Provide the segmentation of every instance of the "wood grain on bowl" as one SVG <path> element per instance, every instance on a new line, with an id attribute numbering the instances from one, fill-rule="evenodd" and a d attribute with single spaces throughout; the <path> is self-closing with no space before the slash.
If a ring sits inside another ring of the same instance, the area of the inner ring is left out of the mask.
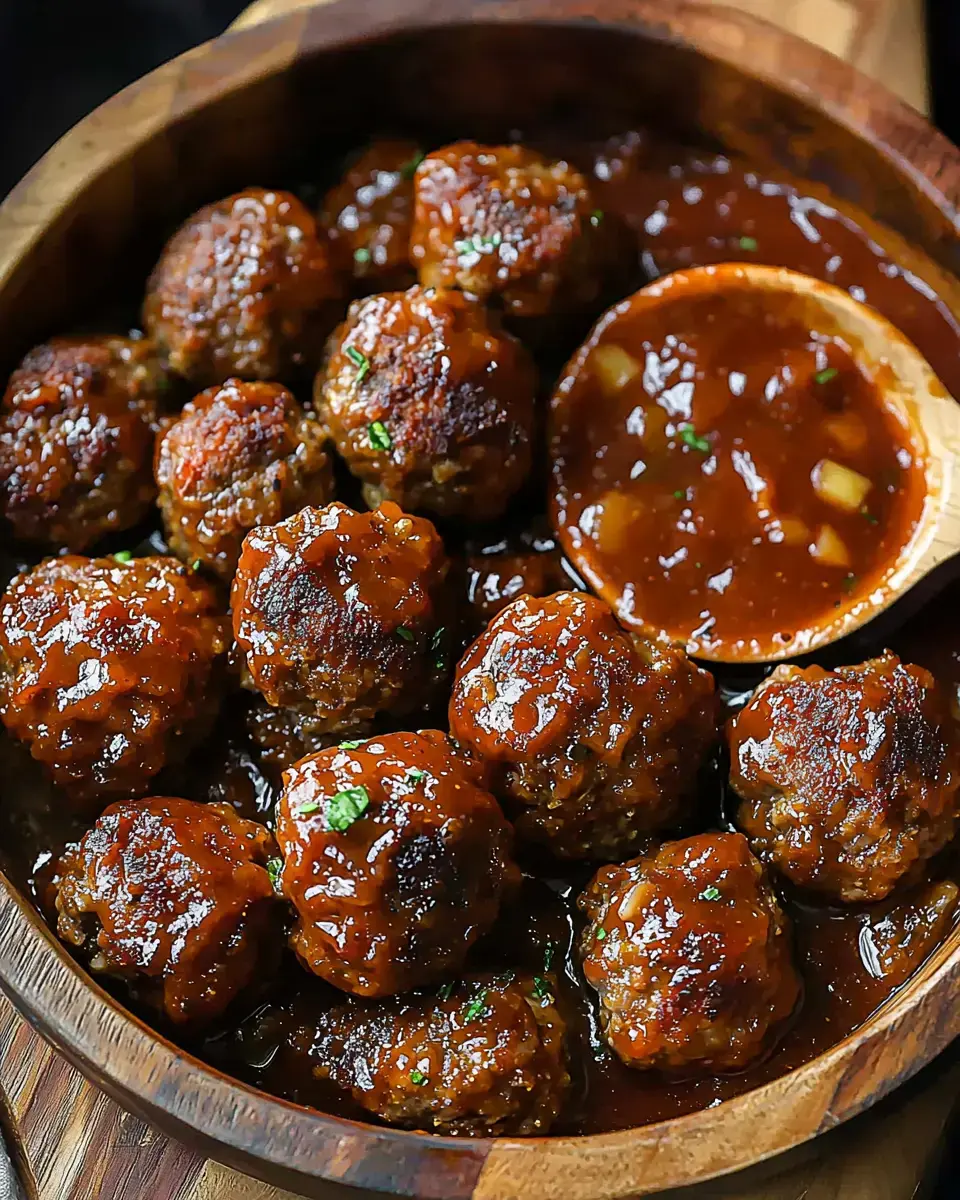
<path id="1" fill-rule="evenodd" d="M 949 290 L 948 272 L 957 267 L 958 152 L 897 98 L 815 47 L 738 13 L 670 0 L 610 0 L 598 19 L 595 5 L 576 1 L 375 0 L 363 5 L 340 0 L 220 39 L 165 66 L 102 107 L 55 146 L 0 207 L 0 355 L 8 364 L 30 343 L 93 302 L 99 286 L 141 280 L 172 224 L 209 197 L 290 169 L 297 143 L 315 144 L 318 124 L 342 148 L 360 140 L 387 97 L 406 122 L 436 136 L 473 127 L 478 95 L 483 95 L 485 128 L 505 131 L 549 111 L 572 120 L 591 96 L 589 119 L 608 132 L 665 112 L 681 131 L 700 131 L 729 149 L 809 177 L 865 210 L 930 256 L 917 267 Z M 587 1138 L 453 1142 L 339 1120 L 280 1101 L 233 1081 L 164 1040 L 126 1012 L 72 962 L 10 880 L 0 878 L 0 985 L 43 1035 L 124 1107 L 210 1156 L 311 1197 L 357 1196 L 356 1190 L 436 1198 L 596 1200 L 643 1195 L 709 1179 L 783 1152 L 864 1110 L 915 1072 L 960 1031 L 954 996 L 960 972 L 960 937 L 956 933 L 869 1023 L 807 1066 L 716 1108 L 643 1128 Z M 361 61 L 378 87 L 356 88 Z M 338 122 L 317 121 L 326 104 Z"/>

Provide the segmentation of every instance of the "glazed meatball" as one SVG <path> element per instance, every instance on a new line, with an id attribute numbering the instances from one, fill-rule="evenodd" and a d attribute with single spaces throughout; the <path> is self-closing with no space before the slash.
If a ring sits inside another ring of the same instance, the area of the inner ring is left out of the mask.
<path id="1" fill-rule="evenodd" d="M 298 914 L 291 942 L 304 967 L 341 989 L 362 996 L 386 995 L 428 985 L 459 969 L 471 945 L 494 924 L 503 895 L 520 880 L 511 859 L 511 831 L 494 798 L 479 786 L 439 732 L 429 731 L 418 734 L 395 733 L 360 743 L 352 741 L 308 757 L 286 772 L 278 812 L 277 836 L 284 862 L 280 886 Z"/>
<path id="2" fill-rule="evenodd" d="M 373 732 L 371 722 L 365 722 L 346 730 L 329 732 L 323 718 L 291 708 L 274 708 L 258 698 L 247 712 L 246 729 L 264 767 L 277 775 L 301 759 L 345 740 L 367 737 Z"/>
<path id="3" fill-rule="evenodd" d="M 60 550 L 82 551 L 105 535 L 130 528 L 146 514 L 156 494 L 150 469 L 159 400 L 167 388 L 167 375 L 149 342 L 123 337 L 59 338 L 32 349 L 11 377 L 0 410 L 0 508 L 18 539 Z"/>
<path id="4" fill-rule="evenodd" d="M 792 961 L 788 922 L 744 836 L 715 832 L 669 843 L 628 863 L 601 868 L 578 902 L 589 918 L 581 943 L 584 977 L 599 995 L 601 1026 L 608 1045 L 628 1066 L 711 1073 L 742 1070 L 767 1050 L 780 1025 L 793 1013 L 802 988 Z"/>
<path id="5" fill-rule="evenodd" d="M 569 1089 L 564 1022 L 554 1003 L 552 977 L 517 976 L 511 972 L 501 975 L 480 975 L 430 994 L 374 1001 L 352 999 L 322 1015 L 318 1023 L 294 1030 L 292 1050 L 313 1062 L 314 1075 L 348 1092 L 358 1105 L 390 1124 L 455 1136 L 541 1135 L 547 1132 L 561 1111 Z"/>
<path id="6" fill-rule="evenodd" d="M 332 468 L 325 447 L 326 435 L 313 414 L 305 413 L 288 390 L 275 383 L 230 381 L 199 394 L 158 439 L 154 469 L 169 547 L 186 562 L 204 565 L 229 581 L 235 572 L 244 535 L 256 526 L 274 523 L 308 505 L 323 505 L 333 498 Z"/>
<path id="7" fill-rule="evenodd" d="M 463 749 L 490 769 L 493 790 L 509 805 L 519 837 L 544 844 L 560 857 L 618 859 L 642 846 L 652 831 L 676 827 L 687 817 L 699 770 L 716 738 L 713 679 L 677 649 L 625 632 L 602 601 L 583 593 L 563 592 L 542 600 L 524 596 L 504 608 L 467 652 L 457 668 L 449 712 L 451 735 Z"/>
<path id="8" fill-rule="evenodd" d="M 111 558 L 90 559 L 70 556 L 46 560 L 33 570 L 14 577 L 0 603 L 0 717 L 9 732 L 27 744 L 32 754 L 75 801 L 94 808 L 114 797 L 142 793 L 159 770 L 205 736 L 213 721 L 220 701 L 228 627 L 211 586 L 173 558 L 145 558 L 123 563 Z"/>
<path id="9" fill-rule="evenodd" d="M 951 712 L 949 697 L 924 668 L 903 664 L 891 653 L 863 664 L 830 670 L 779 666 L 727 728 L 732 761 L 730 783 L 741 799 L 736 818 L 757 854 L 792 882 L 843 902 L 878 901 L 950 840 L 957 824 L 960 777 L 960 728 Z"/>
<path id="10" fill-rule="evenodd" d="M 164 249 L 150 279 L 144 306 L 144 325 L 165 353 L 172 368 L 198 387 L 209 387 L 235 376 L 245 379 L 285 378 L 303 363 L 306 349 L 324 332 L 326 302 L 336 298 L 338 286 L 325 246 L 319 241 L 315 219 L 297 198 L 285 192 L 250 188 L 197 211 L 173 236 Z"/>
<path id="11" fill-rule="evenodd" d="M 239 817 L 227 805 L 206 805 L 173 797 L 112 804 L 61 862 L 57 884 L 58 934 L 64 941 L 88 951 L 91 969 L 127 980 L 135 994 L 177 1025 L 202 1025 L 221 1015 L 233 998 L 259 976 L 275 954 L 282 927 L 279 906 L 266 865 L 275 846 L 265 828 Z"/>
<path id="12" fill-rule="evenodd" d="M 389 503 L 372 513 L 358 513 L 335 502 L 323 509 L 307 508 L 275 526 L 263 526 L 247 534 L 232 592 L 234 634 L 251 683 L 272 706 L 293 708 L 316 717 L 314 732 L 349 730 L 381 713 L 406 714 L 428 704 L 446 671 L 444 657 L 447 560 L 441 539 L 428 521 L 406 515 Z"/>
<path id="13" fill-rule="evenodd" d="M 600 268 L 603 219 L 592 198 L 586 178 L 567 162 L 552 162 L 521 146 L 486 146 L 462 141 L 428 154 L 415 173 L 415 203 L 410 252 L 424 287 L 458 288 L 487 303 L 496 299 L 510 315 L 524 318 L 577 311 L 598 300 L 601 291 Z"/>
<path id="14" fill-rule="evenodd" d="M 339 273 L 352 280 L 355 291 L 404 289 L 414 282 L 416 277 L 409 258 L 409 245 L 413 211 L 413 174 L 423 155 L 416 142 L 381 140 L 370 145 L 347 170 L 341 181 L 327 193 L 323 203 L 320 221 L 328 236 L 332 259 Z"/>
<path id="15" fill-rule="evenodd" d="M 522 550 L 517 552 L 471 555 L 462 564 L 462 576 L 464 609 L 463 622 L 473 640 L 503 608 L 522 595 L 543 597 L 569 586 L 570 580 L 563 568 L 560 553 L 555 550 L 542 551 Z"/>
<path id="16" fill-rule="evenodd" d="M 351 305 L 347 319 L 331 337 L 326 362 L 315 384 L 315 403 L 350 471 L 362 481 L 365 501 L 372 507 L 386 498 L 409 510 L 424 510 L 442 516 L 485 520 L 500 515 L 529 472 L 536 382 L 533 362 L 518 341 L 491 324 L 483 308 L 459 293 L 412 288 L 405 292 L 372 296 Z"/>

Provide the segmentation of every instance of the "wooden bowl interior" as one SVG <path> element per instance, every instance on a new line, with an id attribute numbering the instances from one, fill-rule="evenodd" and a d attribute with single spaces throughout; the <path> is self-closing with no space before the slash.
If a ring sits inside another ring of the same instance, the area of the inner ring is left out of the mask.
<path id="1" fill-rule="evenodd" d="M 47 156 L 0 208 L 0 368 L 8 371 L 30 343 L 81 325 L 117 328 L 134 321 L 145 278 L 168 233 L 197 206 L 248 184 L 285 186 L 331 178 L 340 155 L 376 133 L 413 134 L 429 145 L 464 136 L 503 141 L 515 130 L 534 140 L 554 133 L 604 135 L 653 124 L 684 140 L 803 175 L 887 226 L 876 234 L 944 294 L 959 296 L 945 272 L 960 270 L 960 249 L 954 231 L 960 164 L 943 141 L 902 105 L 822 52 L 739 15 L 671 0 L 609 0 L 602 25 L 574 0 L 543 2 L 346 0 L 222 39 L 167 65 L 96 112 Z M 712 1110 L 639 1130 L 587 1138 L 465 1143 L 362 1126 L 298 1109 L 225 1078 L 151 1033 L 83 975 L 23 898 L 21 864 L 4 851 L 7 874 L 0 877 L 0 986 L 69 1057 L 123 1103 L 233 1165 L 315 1196 L 340 1195 L 326 1180 L 400 1195 L 571 1200 L 634 1196 L 709 1178 L 784 1150 L 863 1109 L 922 1065 L 960 1030 L 951 993 L 960 972 L 960 932 L 867 1025 L 818 1060 L 780 1080 Z M 912 258 L 903 238 L 930 256 Z M 871 132 L 855 129 L 854 111 Z"/>

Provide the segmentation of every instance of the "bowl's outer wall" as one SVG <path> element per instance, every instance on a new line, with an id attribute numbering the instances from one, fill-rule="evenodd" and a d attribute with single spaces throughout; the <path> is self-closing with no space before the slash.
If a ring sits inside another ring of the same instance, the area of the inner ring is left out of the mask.
<path id="1" fill-rule="evenodd" d="M 957 286 L 945 273 L 960 268 L 956 212 L 960 190 L 960 154 L 905 105 L 830 55 L 741 14 L 675 0 L 605 0 L 601 22 L 579 0 L 342 0 L 213 42 L 169 64 L 107 103 L 58 144 L 0 207 L 0 368 L 9 368 L 31 343 L 95 313 L 103 298 L 126 294 L 110 324 L 134 319 L 144 279 L 170 229 L 200 204 L 248 184 L 285 185 L 309 179 L 372 132 L 412 132 L 436 142 L 461 135 L 502 140 L 513 131 L 607 134 L 646 124 L 818 180 L 926 251 L 932 260 L 916 266 L 960 310 Z M 314 1197 L 358 1196 L 354 1188 L 441 1200 L 595 1200 L 642 1195 L 734 1170 L 789 1148 L 861 1110 L 916 1070 L 960 1031 L 960 1010 L 952 1003 L 960 965 L 956 934 L 889 1005 L 861 1030 L 807 1067 L 713 1110 L 634 1131 L 588 1138 L 466 1143 L 375 1129 L 298 1109 L 230 1081 L 146 1030 L 79 971 L 6 876 L 0 876 L 0 986 L 37 1027 L 120 1102 L 220 1160 Z"/>

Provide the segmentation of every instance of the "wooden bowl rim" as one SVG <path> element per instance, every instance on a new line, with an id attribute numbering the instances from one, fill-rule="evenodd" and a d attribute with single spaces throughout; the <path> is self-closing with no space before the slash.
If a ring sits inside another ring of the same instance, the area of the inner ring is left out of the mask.
<path id="1" fill-rule="evenodd" d="M 332 1180 L 399 1194 L 482 1200 L 607 1200 L 705 1181 L 783 1152 L 866 1108 L 925 1064 L 960 1031 L 960 1014 L 935 1006 L 960 981 L 960 934 L 957 929 L 900 991 L 863 1026 L 811 1062 L 716 1108 L 614 1133 L 535 1139 L 462 1140 L 383 1128 L 314 1112 L 241 1084 L 171 1044 L 121 1007 L 78 967 L 14 885 L 0 873 L 0 988 L 27 1018 L 89 1077 L 129 1107 L 202 1137 L 216 1157 L 217 1147 L 255 1173 L 270 1168 L 293 1180 Z M 297 60 L 359 40 L 471 23 L 568 26 L 586 23 L 654 41 L 681 45 L 819 110 L 888 160 L 960 232 L 960 153 L 907 104 L 833 55 L 746 13 L 691 0 L 608 0 L 600 18 L 581 0 L 451 0 L 440 6 L 430 0 L 338 0 L 223 35 L 169 62 L 117 94 L 73 128 L 39 161 L 0 206 L 0 288 L 9 287 L 22 260 L 91 181 L 168 126 L 217 100 L 284 71 Z M 426 1172 L 411 1180 L 366 1167 L 356 1156 L 376 1143 Z M 789 69 L 776 73 L 744 66 L 738 55 L 745 40 L 789 51 Z M 186 1083 L 201 1081 L 217 1102 L 217 1121 L 200 1127 Z M 435 1191 L 428 1174 L 439 1155 L 464 1167 L 456 1194 L 446 1174 Z M 253 1111 L 277 1139 L 252 1150 L 240 1115 Z M 179 1071 L 185 1076 L 178 1087 L 163 1089 L 161 1075 Z M 146 1076 L 136 1054 L 123 1054 L 133 1042 L 152 1063 Z M 924 1020 L 929 1025 L 920 1044 L 912 1044 L 908 1032 Z M 903 1024 L 903 1053 L 894 1039 L 887 1035 Z M 81 997 L 91 1006 L 85 1015 L 74 1005 Z M 165 93 L 170 104 L 158 112 L 157 97 Z M 808 1116 L 795 1127 L 782 1116 Z M 897 145 L 883 134 L 885 128 L 898 133 Z M 689 1161 L 695 1153 L 703 1159 L 692 1172 Z"/>

